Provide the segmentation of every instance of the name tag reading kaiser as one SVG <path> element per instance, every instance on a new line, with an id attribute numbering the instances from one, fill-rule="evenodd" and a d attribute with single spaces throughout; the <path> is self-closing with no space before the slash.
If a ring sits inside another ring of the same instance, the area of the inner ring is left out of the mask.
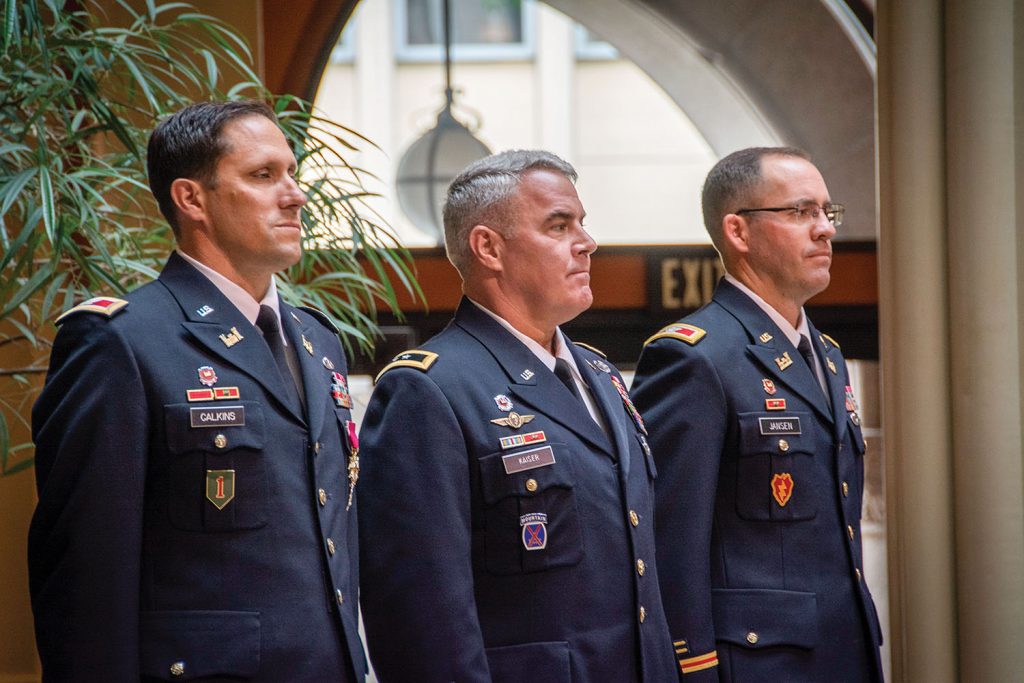
<path id="1" fill-rule="evenodd" d="M 532 469 L 551 465 L 556 462 L 551 446 L 545 446 L 543 447 L 509 454 L 502 457 L 504 468 L 507 474 L 511 474 Z"/>
<path id="2" fill-rule="evenodd" d="M 241 405 L 236 406 L 210 407 L 196 407 L 190 408 L 191 427 L 196 428 L 234 426 L 245 426 L 245 408 Z"/>
<path id="3" fill-rule="evenodd" d="M 763 435 L 774 435 L 778 434 L 791 435 L 801 435 L 801 429 L 800 418 L 796 416 L 782 416 L 778 417 L 763 417 L 759 418 L 760 433 Z"/>

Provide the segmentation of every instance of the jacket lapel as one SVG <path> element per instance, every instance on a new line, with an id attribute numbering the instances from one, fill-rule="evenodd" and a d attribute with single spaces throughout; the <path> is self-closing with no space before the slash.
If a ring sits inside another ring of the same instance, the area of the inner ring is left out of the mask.
<path id="1" fill-rule="evenodd" d="M 329 372 L 317 359 L 316 348 L 312 345 L 315 334 L 311 324 L 305 324 L 292 307 L 282 301 L 279 303 L 283 327 L 288 338 L 295 350 L 303 381 L 307 418 L 310 433 L 315 441 L 319 439 L 325 417 L 325 398 L 323 392 L 328 390 L 330 384 L 323 374 Z"/>
<path id="2" fill-rule="evenodd" d="M 593 366 L 582 358 L 575 345 L 571 345 L 571 352 L 582 375 L 586 380 L 590 388 L 591 394 L 603 415 L 613 440 L 617 452 L 623 477 L 628 477 L 630 464 L 630 452 L 628 443 L 629 433 L 626 429 L 630 427 L 627 420 L 621 396 L 612 384 L 611 375 Z"/>
<path id="3" fill-rule="evenodd" d="M 751 343 L 747 347 L 747 352 L 764 370 L 767 377 L 786 386 L 799 396 L 827 421 L 834 422 L 832 413 L 816 377 L 797 350 L 769 317 L 747 296 L 727 281 L 722 279 L 712 298 L 738 320 L 747 332 Z"/>
<path id="4" fill-rule="evenodd" d="M 846 389 L 843 383 L 845 376 L 845 362 L 839 350 L 832 345 L 826 342 L 818 330 L 809 324 L 811 333 L 814 338 L 812 342 L 818 351 L 824 365 L 824 372 L 831 402 L 836 437 L 839 438 L 847 420 L 846 405 Z"/>
<path id="5" fill-rule="evenodd" d="M 480 342 L 502 368 L 509 378 L 508 391 L 525 404 L 568 429 L 592 445 L 614 458 L 614 453 L 608 438 L 590 415 L 582 401 L 577 400 L 553 373 L 524 345 L 497 322 L 464 297 L 455 315 L 455 323 Z"/>
<path id="6" fill-rule="evenodd" d="M 196 270 L 176 253 L 172 253 L 159 279 L 182 308 L 186 319 L 182 324 L 195 340 L 214 356 L 257 381 L 281 408 L 302 422 L 303 416 L 278 397 L 284 396 L 285 387 L 270 350 L 255 327 L 241 313 L 207 278 Z"/>

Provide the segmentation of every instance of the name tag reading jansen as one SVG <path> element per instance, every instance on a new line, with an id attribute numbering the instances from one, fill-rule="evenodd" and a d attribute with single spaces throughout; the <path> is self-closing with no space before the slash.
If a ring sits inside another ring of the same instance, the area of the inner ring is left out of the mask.
<path id="1" fill-rule="evenodd" d="M 538 448 L 509 454 L 502 457 L 503 464 L 507 474 L 511 474 L 554 464 L 556 462 L 551 446 L 545 446 Z"/>
<path id="2" fill-rule="evenodd" d="M 763 417 L 759 418 L 760 434 L 765 435 L 783 434 L 786 435 L 801 435 L 800 417 L 796 416 L 781 416 L 779 417 Z"/>

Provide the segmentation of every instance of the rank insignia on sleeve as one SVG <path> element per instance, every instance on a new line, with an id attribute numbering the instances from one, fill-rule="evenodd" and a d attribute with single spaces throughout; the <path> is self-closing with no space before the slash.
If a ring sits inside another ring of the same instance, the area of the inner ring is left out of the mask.
<path id="1" fill-rule="evenodd" d="M 771 485 L 772 495 L 780 507 L 785 507 L 791 498 L 793 492 L 794 484 L 791 474 L 787 473 L 778 473 L 772 476 Z"/>
<path id="2" fill-rule="evenodd" d="M 205 386 L 212 387 L 219 380 L 214 370 L 211 366 L 202 366 L 197 369 L 200 383 Z"/>
<path id="3" fill-rule="evenodd" d="M 423 350 L 409 350 L 395 356 L 392 361 L 383 368 L 375 378 L 375 382 L 379 381 L 381 377 L 391 369 L 402 367 L 411 367 L 426 372 L 439 357 L 436 353 Z"/>
<path id="4" fill-rule="evenodd" d="M 775 399 L 765 399 L 766 410 L 786 410 L 786 400 L 783 398 L 779 398 Z"/>
<path id="5" fill-rule="evenodd" d="M 766 344 L 772 340 L 773 336 L 767 332 L 763 332 L 759 337 L 759 341 Z"/>
<path id="6" fill-rule="evenodd" d="M 491 419 L 490 422 L 497 425 L 509 427 L 513 429 L 517 429 L 534 420 L 535 416 L 533 415 L 521 415 L 513 410 L 507 417 Z"/>
<path id="7" fill-rule="evenodd" d="M 763 388 L 766 394 L 771 395 L 775 395 L 777 390 L 772 380 L 768 378 L 762 378 L 762 384 Z"/>
<path id="8" fill-rule="evenodd" d="M 776 357 L 774 360 L 780 371 L 783 371 L 793 364 L 793 359 L 789 356 L 788 351 L 782 353 L 782 357 Z"/>
<path id="9" fill-rule="evenodd" d="M 833 374 L 837 374 L 837 368 L 835 364 L 831 358 L 826 357 L 826 363 L 829 369 Z"/>
<path id="10" fill-rule="evenodd" d="M 509 397 L 503 394 L 499 394 L 494 397 L 494 400 L 499 410 L 504 412 L 508 412 L 512 410 L 513 405 Z"/>
<path id="11" fill-rule="evenodd" d="M 713 651 L 700 655 L 687 658 L 678 658 L 678 662 L 681 671 L 684 675 L 704 670 L 718 666 L 717 651 Z"/>
<path id="12" fill-rule="evenodd" d="M 235 497 L 235 470 L 207 470 L 206 475 L 206 497 L 218 510 L 222 510 Z"/>
<path id="13" fill-rule="evenodd" d="M 238 331 L 236 327 L 231 327 L 227 333 L 221 334 L 219 335 L 219 339 L 223 342 L 226 347 L 230 348 L 239 342 L 244 339 L 243 335 Z"/>
<path id="14" fill-rule="evenodd" d="M 547 514 L 543 513 L 531 513 L 520 516 L 522 542 L 526 550 L 530 551 L 539 550 L 543 550 L 546 546 L 547 540 L 547 531 L 546 527 L 547 519 Z"/>
<path id="15" fill-rule="evenodd" d="M 706 331 L 701 328 L 692 325 L 681 323 L 674 323 L 663 328 L 643 342 L 645 346 L 659 339 L 666 338 L 671 338 L 683 341 L 691 345 L 695 345 L 706 336 Z"/>
<path id="16" fill-rule="evenodd" d="M 82 312 L 90 312 L 99 314 L 108 318 L 112 317 L 127 306 L 129 302 L 123 299 L 111 297 L 93 297 L 75 306 L 62 314 L 55 320 L 55 324 L 59 325 L 70 316 Z"/>

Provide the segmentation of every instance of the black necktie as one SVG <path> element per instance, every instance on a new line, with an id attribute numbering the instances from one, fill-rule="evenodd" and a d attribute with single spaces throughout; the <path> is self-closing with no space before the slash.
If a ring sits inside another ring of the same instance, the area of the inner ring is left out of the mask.
<path id="1" fill-rule="evenodd" d="M 567 361 L 561 358 L 557 358 L 554 369 L 555 374 L 573 395 L 576 399 L 582 401 L 581 395 L 572 375 L 572 371 Z"/>
<path id="2" fill-rule="evenodd" d="M 817 370 L 817 363 L 809 339 L 805 336 L 801 334 L 799 343 L 797 348 L 807 364 L 816 383 L 824 391 L 824 387 L 822 387 Z"/>
<path id="3" fill-rule="evenodd" d="M 301 406 L 295 380 L 287 359 L 277 315 L 271 307 L 262 304 L 255 324 L 260 330 L 274 358 L 287 392 L 287 398 L 293 408 Z"/>

